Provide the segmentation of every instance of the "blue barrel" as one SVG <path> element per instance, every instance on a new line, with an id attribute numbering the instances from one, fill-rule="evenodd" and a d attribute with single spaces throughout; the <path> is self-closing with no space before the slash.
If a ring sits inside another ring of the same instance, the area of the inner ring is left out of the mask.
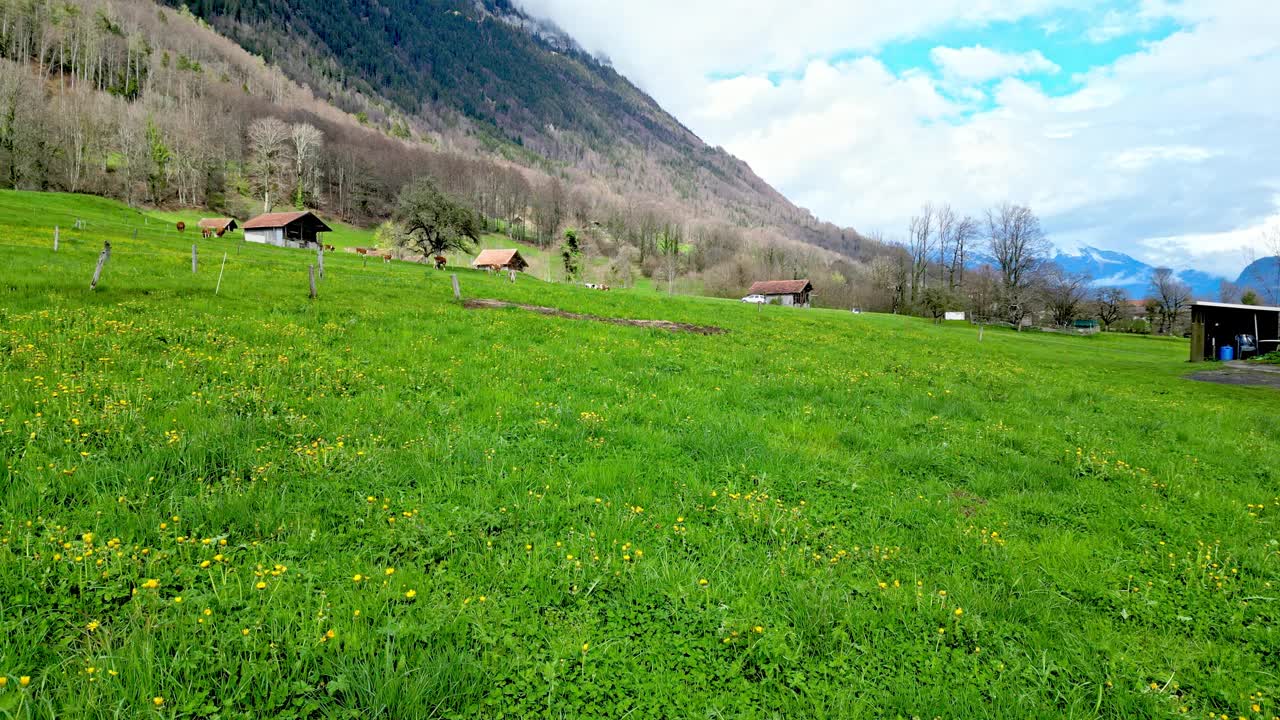
<path id="1" fill-rule="evenodd" d="M 1233 361 L 1235 356 L 1234 347 L 1229 345 L 1219 347 L 1219 359 L 1224 362 Z"/>

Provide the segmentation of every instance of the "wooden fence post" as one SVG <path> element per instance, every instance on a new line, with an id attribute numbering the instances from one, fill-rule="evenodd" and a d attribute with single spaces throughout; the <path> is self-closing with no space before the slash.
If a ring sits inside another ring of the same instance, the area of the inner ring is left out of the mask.
<path id="1" fill-rule="evenodd" d="M 196 274 L 198 269 L 198 256 L 197 245 L 193 243 L 192 250 L 192 270 L 193 274 Z"/>
<path id="2" fill-rule="evenodd" d="M 227 258 L 227 254 L 224 250 L 224 257 L 222 263 L 221 269 L 218 278 L 217 285 L 215 289 L 215 295 L 219 295 L 218 294 L 220 290 L 220 286 L 225 268 Z"/>
<path id="3" fill-rule="evenodd" d="M 53 242 L 53 251 L 57 252 L 59 248 L 60 230 L 58 226 L 55 226 L 55 230 Z"/>
<path id="4" fill-rule="evenodd" d="M 135 227 L 133 231 L 133 240 L 137 240 L 138 233 L 138 229 Z"/>
<path id="5" fill-rule="evenodd" d="M 458 277 L 456 274 L 451 274 L 452 287 L 456 300 L 461 301 L 461 297 L 460 288 Z"/>
<path id="6" fill-rule="evenodd" d="M 324 252 L 323 247 L 317 248 L 317 262 L 319 279 L 323 280 L 325 276 L 324 265 Z"/>
<path id="7" fill-rule="evenodd" d="M 315 265 L 309 265 L 309 275 L 310 297 L 312 299 L 316 299 L 317 295 L 315 269 Z"/>
<path id="8" fill-rule="evenodd" d="M 517 271 L 513 269 L 509 269 L 509 280 L 512 284 L 516 282 L 516 277 Z"/>
<path id="9" fill-rule="evenodd" d="M 101 273 L 110 256 L 110 251 L 111 247 L 109 242 L 104 241 L 104 246 L 102 251 L 99 256 L 97 263 L 91 282 L 90 289 L 95 290 L 99 282 Z"/>

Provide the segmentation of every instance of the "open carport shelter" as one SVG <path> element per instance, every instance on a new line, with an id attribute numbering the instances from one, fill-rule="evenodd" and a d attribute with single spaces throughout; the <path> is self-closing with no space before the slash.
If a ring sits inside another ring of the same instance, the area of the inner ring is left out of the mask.
<path id="1" fill-rule="evenodd" d="M 1280 307 L 1258 306 L 1199 301 L 1191 306 L 1191 337 L 1190 362 L 1199 362 L 1216 359 L 1220 348 L 1227 346 L 1235 347 L 1238 358 L 1237 336 L 1244 335 L 1254 336 L 1257 341 L 1257 353 L 1264 354 L 1280 349 Z"/>

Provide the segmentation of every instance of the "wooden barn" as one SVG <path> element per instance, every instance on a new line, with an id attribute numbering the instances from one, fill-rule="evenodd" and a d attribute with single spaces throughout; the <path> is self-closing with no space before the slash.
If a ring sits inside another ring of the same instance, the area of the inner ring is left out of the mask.
<path id="1" fill-rule="evenodd" d="M 317 234 L 324 232 L 331 232 L 331 229 L 310 211 L 300 212 L 268 213 L 256 217 L 246 222 L 243 226 L 246 241 L 291 248 L 313 248 L 321 246 Z"/>
<path id="2" fill-rule="evenodd" d="M 232 232 L 239 227 L 235 219 L 231 218 L 203 218 L 198 223 L 198 227 L 207 235 L 216 235 L 220 237 L 226 233 Z"/>
<path id="3" fill-rule="evenodd" d="M 482 251 L 472 263 L 473 268 L 495 271 L 506 270 L 524 271 L 529 264 L 524 260 L 516 249 L 487 249 Z"/>
<path id="4" fill-rule="evenodd" d="M 756 281 L 750 288 L 749 295 L 761 295 L 770 303 L 778 303 L 785 306 L 796 306 L 809 308 L 813 287 L 808 279 L 793 280 Z"/>
<path id="5" fill-rule="evenodd" d="M 1200 301 L 1191 306 L 1191 337 L 1190 362 L 1199 362 L 1221 358 L 1222 348 L 1230 346 L 1233 359 L 1241 359 L 1280 350 L 1280 307 L 1257 306 Z"/>

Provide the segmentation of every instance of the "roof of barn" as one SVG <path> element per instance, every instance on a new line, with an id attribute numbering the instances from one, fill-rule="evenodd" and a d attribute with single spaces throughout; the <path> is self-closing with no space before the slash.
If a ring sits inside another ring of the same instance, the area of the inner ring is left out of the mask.
<path id="1" fill-rule="evenodd" d="M 756 281 L 750 288 L 749 294 L 772 295 L 783 295 L 796 294 L 813 291 L 812 285 L 808 279 L 801 279 L 797 280 Z"/>

